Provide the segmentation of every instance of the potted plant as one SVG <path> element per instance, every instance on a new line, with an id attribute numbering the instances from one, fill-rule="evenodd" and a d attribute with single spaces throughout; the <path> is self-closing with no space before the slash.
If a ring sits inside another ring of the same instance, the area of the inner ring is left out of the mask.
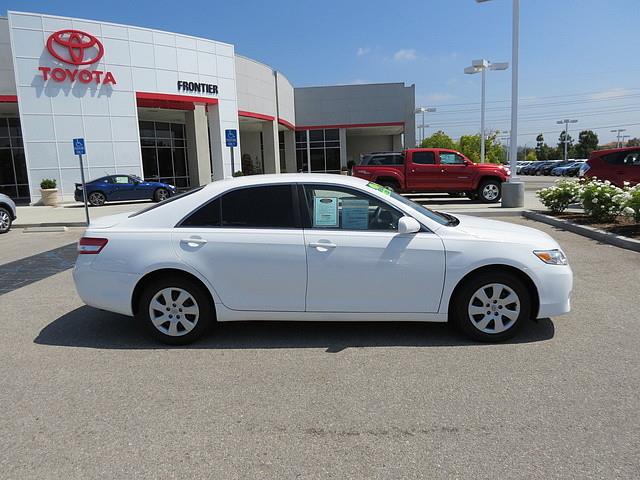
<path id="1" fill-rule="evenodd" d="M 341 175 L 349 175 L 349 171 L 348 167 L 344 166 L 342 166 L 340 171 Z"/>
<path id="2" fill-rule="evenodd" d="M 57 184 L 55 179 L 43 179 L 40 184 L 42 204 L 46 206 L 58 206 L 58 195 Z"/>

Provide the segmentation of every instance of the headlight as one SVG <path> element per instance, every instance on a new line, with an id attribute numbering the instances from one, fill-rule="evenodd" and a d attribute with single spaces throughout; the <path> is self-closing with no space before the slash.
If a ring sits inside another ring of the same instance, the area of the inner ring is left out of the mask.
<path id="1" fill-rule="evenodd" d="M 537 250 L 533 252 L 539 259 L 548 264 L 557 265 L 567 265 L 568 261 L 566 257 L 562 251 L 558 249 L 554 249 L 552 250 Z"/>

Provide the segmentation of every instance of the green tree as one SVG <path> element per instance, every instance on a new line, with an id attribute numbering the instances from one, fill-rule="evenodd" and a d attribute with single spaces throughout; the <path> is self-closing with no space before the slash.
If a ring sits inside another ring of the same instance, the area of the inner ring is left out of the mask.
<path id="1" fill-rule="evenodd" d="M 532 150 L 529 150 L 526 155 L 525 158 L 526 161 L 536 161 L 537 159 L 536 151 Z"/>
<path id="2" fill-rule="evenodd" d="M 453 139 L 447 135 L 442 131 L 437 131 L 430 136 L 425 138 L 421 143 L 421 148 L 436 148 L 457 149 L 457 146 Z"/>
<path id="3" fill-rule="evenodd" d="M 476 163 L 480 162 L 481 138 L 480 134 L 473 135 L 464 135 L 460 137 L 458 144 L 458 150 L 471 160 Z M 504 154 L 502 149 L 502 145 L 497 141 L 497 133 L 491 131 L 485 139 L 485 162 L 490 163 L 502 163 L 504 158 Z"/>
<path id="4" fill-rule="evenodd" d="M 551 159 L 563 159 L 564 155 L 565 141 L 565 132 L 564 130 L 560 133 L 559 137 L 557 149 L 557 154 L 556 158 Z M 574 141 L 570 134 L 566 134 L 567 152 L 567 158 L 575 158 L 576 154 L 574 145 L 573 143 Z"/>
<path id="5" fill-rule="evenodd" d="M 598 148 L 598 137 L 596 133 L 590 130 L 584 130 L 579 133 L 578 142 L 575 147 L 575 151 L 576 157 L 581 158 L 588 158 L 591 152 Z"/>
<path id="6" fill-rule="evenodd" d="M 640 138 L 635 137 L 628 140 L 626 146 L 629 147 L 639 147 L 640 145 Z"/>
<path id="7" fill-rule="evenodd" d="M 543 134 L 539 134 L 536 138 L 536 156 L 537 160 L 549 160 L 555 158 L 555 149 L 549 146 L 545 143 Z"/>

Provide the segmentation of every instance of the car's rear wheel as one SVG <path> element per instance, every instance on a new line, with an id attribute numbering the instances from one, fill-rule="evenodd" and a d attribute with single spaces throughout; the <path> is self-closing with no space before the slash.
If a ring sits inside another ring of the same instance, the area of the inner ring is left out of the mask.
<path id="1" fill-rule="evenodd" d="M 185 278 L 175 277 L 171 279 L 162 279 L 154 281 L 145 287 L 139 301 L 137 314 L 146 325 L 153 336 L 161 342 L 172 345 L 182 345 L 190 343 L 202 337 L 210 328 L 215 320 L 214 310 L 211 299 L 204 286 L 195 281 Z"/>
<path id="2" fill-rule="evenodd" d="M 101 206 L 105 204 L 106 200 L 106 199 L 105 195 L 101 192 L 93 192 L 89 194 L 88 200 L 91 205 L 96 206 Z"/>
<path id="3" fill-rule="evenodd" d="M 154 195 L 154 199 L 156 202 L 160 202 L 167 199 L 169 197 L 169 193 L 167 189 L 163 188 L 159 188 L 155 191 Z"/>
<path id="4" fill-rule="evenodd" d="M 487 342 L 502 341 L 513 337 L 531 315 L 531 295 L 522 281 L 516 276 L 509 272 L 495 272 L 476 275 L 465 282 L 460 288 L 452 300 L 450 311 L 450 321 L 462 332 L 473 339 Z"/>
<path id="5" fill-rule="evenodd" d="M 482 202 L 487 203 L 494 203 L 499 201 L 501 197 L 501 184 L 498 180 L 490 179 L 482 182 L 479 187 L 477 192 L 478 196 Z"/>
<path id="6" fill-rule="evenodd" d="M 10 229 L 12 224 L 12 220 L 11 215 L 7 209 L 0 207 L 0 234 L 8 232 Z"/>

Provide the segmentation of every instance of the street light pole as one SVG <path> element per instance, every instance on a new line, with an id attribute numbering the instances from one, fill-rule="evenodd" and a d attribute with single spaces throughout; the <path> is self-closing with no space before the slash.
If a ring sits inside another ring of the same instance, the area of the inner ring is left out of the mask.
<path id="1" fill-rule="evenodd" d="M 566 162 L 568 159 L 568 125 L 571 123 L 577 123 L 578 121 L 579 120 L 565 119 L 564 120 L 560 120 L 555 123 L 559 124 L 563 124 L 565 125 L 564 136 L 564 156 L 563 160 Z"/>
<path id="2" fill-rule="evenodd" d="M 422 114 L 422 118 L 421 133 L 421 141 L 424 140 L 424 136 L 425 130 L 424 132 L 425 124 L 425 112 L 436 112 L 437 110 L 436 108 L 432 107 L 417 107 L 414 112 L 416 114 L 420 113 Z M 421 144 L 421 142 L 416 142 L 417 146 Z"/>
<path id="3" fill-rule="evenodd" d="M 621 133 L 626 131 L 626 129 L 618 128 L 620 129 L 615 129 L 610 131 L 613 133 L 617 133 L 617 141 L 616 145 L 618 149 L 621 145 L 620 139 L 621 135 Z"/>

